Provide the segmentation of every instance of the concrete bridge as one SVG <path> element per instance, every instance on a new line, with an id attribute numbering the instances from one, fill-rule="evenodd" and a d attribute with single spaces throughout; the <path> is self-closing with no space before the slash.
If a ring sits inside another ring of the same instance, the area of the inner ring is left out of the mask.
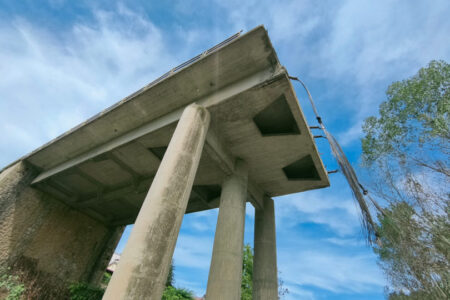
<path id="1" fill-rule="evenodd" d="M 27 267 L 63 280 L 85 280 L 94 283 L 99 281 L 126 225 L 135 224 L 119 264 L 104 295 L 104 299 L 161 299 L 183 215 L 218 207 L 219 211 L 207 288 L 207 299 L 240 299 L 245 210 L 247 200 L 255 207 L 254 272 L 253 299 L 277 299 L 277 279 L 274 205 L 272 197 L 329 186 L 328 177 L 286 71 L 280 64 L 265 29 L 258 27 L 243 35 L 236 35 L 178 67 L 123 100 L 3 169 L 0 174 L 0 263 L 3 268 L 25 262 Z"/>

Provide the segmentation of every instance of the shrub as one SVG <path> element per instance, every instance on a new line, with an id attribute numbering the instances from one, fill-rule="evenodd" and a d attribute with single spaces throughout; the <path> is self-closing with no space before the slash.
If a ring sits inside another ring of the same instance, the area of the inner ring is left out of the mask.
<path id="1" fill-rule="evenodd" d="M 178 288 L 172 287 L 174 286 L 168 286 L 164 291 L 162 298 L 162 300 L 192 300 L 193 296 L 192 292 L 186 289 Z"/>
<path id="2" fill-rule="evenodd" d="M 0 290 L 4 290 L 7 294 L 5 300 L 20 300 L 25 290 L 24 284 L 20 283 L 19 280 L 18 276 L 3 274 L 0 278 Z"/>
<path id="3" fill-rule="evenodd" d="M 73 300 L 101 300 L 103 296 L 104 292 L 104 290 L 100 288 L 94 287 L 86 283 L 74 283 L 69 286 L 70 299 Z"/>

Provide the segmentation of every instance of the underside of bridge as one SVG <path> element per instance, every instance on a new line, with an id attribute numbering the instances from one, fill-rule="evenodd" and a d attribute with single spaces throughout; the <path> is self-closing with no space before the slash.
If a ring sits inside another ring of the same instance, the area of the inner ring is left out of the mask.
<path id="1" fill-rule="evenodd" d="M 159 175 L 159 170 L 175 131 L 179 129 L 180 119 L 186 110 L 194 104 L 204 110 L 208 117 L 204 140 L 199 139 L 198 168 L 194 168 L 192 188 L 188 188 L 189 192 L 185 214 L 220 207 L 228 179 L 241 172 L 236 161 L 245 162 L 245 178 L 244 201 L 250 201 L 257 210 L 263 211 L 270 205 L 271 197 L 295 193 L 329 186 L 328 178 L 285 68 L 281 66 L 264 27 L 258 27 L 243 35 L 236 35 L 167 73 L 140 90 L 7 167 L 0 174 L 0 184 L 7 182 L 8 171 L 20 162 L 28 165 L 34 174 L 27 184 L 27 188 L 34 189 L 108 228 L 134 223 L 149 194 L 149 188 Z M 264 221 L 265 213 L 261 215 L 262 224 L 271 223 Z M 261 231 L 264 235 L 269 228 Z"/>

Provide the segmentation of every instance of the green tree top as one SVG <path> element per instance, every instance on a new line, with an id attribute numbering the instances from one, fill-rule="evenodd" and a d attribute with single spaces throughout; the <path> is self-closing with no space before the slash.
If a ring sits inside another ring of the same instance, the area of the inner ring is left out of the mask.
<path id="1" fill-rule="evenodd" d="M 244 246 L 243 257 L 243 267 L 241 287 L 241 299 L 244 300 L 252 300 L 252 291 L 253 269 L 253 252 L 251 247 L 248 243 Z"/>
<path id="2" fill-rule="evenodd" d="M 427 67 L 420 69 L 418 73 L 411 78 L 391 84 L 387 91 L 387 100 L 380 105 L 379 117 L 371 117 L 366 120 L 362 130 L 367 134 L 362 140 L 363 160 L 370 173 L 372 196 L 379 198 L 388 206 L 379 209 L 377 229 L 378 244 L 374 246 L 375 253 L 379 255 L 379 264 L 386 274 L 390 282 L 390 299 L 450 299 L 450 197 L 450 165 L 450 124 L 449 120 L 450 104 L 450 65 L 443 61 L 431 61 Z"/>
<path id="3" fill-rule="evenodd" d="M 366 135 L 362 140 L 363 160 L 369 165 L 382 155 L 404 153 L 410 151 L 412 147 L 418 147 L 429 146 L 435 143 L 440 144 L 444 138 L 444 143 L 448 143 L 450 136 L 449 122 L 450 100 L 450 65 L 443 61 L 431 61 L 427 67 L 420 69 L 416 75 L 408 79 L 392 83 L 386 92 L 387 100 L 380 105 L 378 118 L 373 116 L 366 119 L 362 129 Z"/>

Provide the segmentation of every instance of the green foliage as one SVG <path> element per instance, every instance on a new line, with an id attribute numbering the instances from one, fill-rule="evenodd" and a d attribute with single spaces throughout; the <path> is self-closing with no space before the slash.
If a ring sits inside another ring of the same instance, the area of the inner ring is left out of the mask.
<path id="1" fill-rule="evenodd" d="M 167 286 L 163 293 L 162 300 L 192 300 L 193 296 L 192 292 L 186 289 L 180 288 L 176 288 L 172 286 Z"/>
<path id="2" fill-rule="evenodd" d="M 175 271 L 174 265 L 172 260 L 168 274 L 165 285 L 166 287 L 163 293 L 162 300 L 176 300 L 193 299 L 193 293 L 187 289 L 174 287 L 175 280 L 174 279 L 174 269 Z"/>
<path id="3" fill-rule="evenodd" d="M 107 286 L 109 283 L 112 276 L 110 273 L 106 272 L 104 272 L 101 282 L 102 287 L 103 286 Z"/>
<path id="4" fill-rule="evenodd" d="M 85 283 L 75 283 L 69 286 L 70 296 L 70 300 L 93 300 L 102 299 L 104 293 L 104 289 L 94 287 L 89 285 Z M 176 288 L 173 286 L 174 280 L 174 267 L 172 262 L 166 283 L 166 287 L 163 293 L 162 300 L 192 300 L 193 296 L 192 292 L 186 289 L 180 288 Z M 112 275 L 106 272 L 105 272 L 102 280 L 102 284 L 106 286 L 109 282 Z"/>
<path id="5" fill-rule="evenodd" d="M 241 287 L 241 299 L 244 300 L 251 300 L 252 298 L 252 289 L 253 267 L 253 252 L 251 246 L 248 244 L 244 246 L 243 257 L 243 267 Z"/>
<path id="6" fill-rule="evenodd" d="M 252 300 L 253 284 L 253 261 L 254 255 L 253 250 L 249 244 L 245 244 L 243 252 L 243 267 L 241 287 L 241 300 Z M 284 287 L 284 282 L 279 275 L 278 278 L 278 299 L 282 299 L 285 295 L 289 293 L 288 289 Z"/>
<path id="7" fill-rule="evenodd" d="M 450 185 L 450 123 L 449 119 L 450 105 L 450 65 L 443 61 L 431 61 L 429 65 L 407 80 L 392 83 L 387 90 L 387 100 L 380 105 L 379 116 L 366 119 L 363 129 L 366 135 L 362 141 L 363 161 L 370 172 L 372 193 L 388 206 L 379 210 L 377 232 L 379 240 L 373 251 L 379 256 L 379 264 L 388 276 L 394 292 L 389 295 L 389 299 L 445 299 L 450 296 Z"/>
<path id="8" fill-rule="evenodd" d="M 400 292 L 401 293 L 393 293 L 389 294 L 388 299 L 391 300 L 426 300 L 424 299 L 433 300 L 447 299 L 442 297 L 438 291 L 431 291 L 433 292 L 425 291 L 414 291 L 408 294 Z"/>
<path id="9" fill-rule="evenodd" d="M 89 284 L 85 283 L 74 283 L 69 286 L 70 299 L 73 300 L 101 300 L 103 296 L 104 292 L 104 290 L 96 287 L 90 286 Z"/>
<path id="10" fill-rule="evenodd" d="M 381 267 L 385 270 L 394 286 L 408 289 L 410 294 L 392 293 L 390 299 L 439 299 L 446 295 L 450 295 L 449 270 L 449 262 L 450 246 L 449 242 L 450 234 L 450 224 L 446 215 L 434 215 L 432 223 L 427 219 L 420 219 L 412 205 L 405 202 L 400 202 L 392 204 L 384 210 L 384 214 L 379 216 L 380 224 L 378 229 L 380 244 L 373 250 L 379 255 Z"/>
<path id="11" fill-rule="evenodd" d="M 3 274 L 0 278 L 0 290 L 5 290 L 7 294 L 5 300 L 19 300 L 21 299 L 24 292 L 25 292 L 25 288 L 24 284 L 20 283 L 18 276 Z"/>
<path id="12" fill-rule="evenodd" d="M 174 267 L 173 260 L 172 260 L 169 271 L 166 281 L 165 285 L 166 287 L 170 287 L 173 286 L 174 282 Z"/>
<path id="13" fill-rule="evenodd" d="M 416 75 L 406 80 L 392 83 L 387 90 L 387 100 L 380 105 L 379 117 L 368 117 L 363 126 L 363 130 L 366 135 L 362 140 L 363 160 L 369 164 L 385 154 L 402 154 L 413 146 L 418 147 L 439 143 L 444 139 L 446 143 L 450 137 L 449 121 L 450 103 L 450 65 L 443 61 L 431 61 L 427 67 L 420 69 Z"/>
<path id="14" fill-rule="evenodd" d="M 389 207 L 384 209 L 384 215 L 379 215 L 380 225 L 377 229 L 382 247 L 375 248 L 375 253 L 379 254 L 381 259 L 384 261 L 397 261 L 401 250 L 399 247 L 406 243 L 411 244 L 412 241 L 416 241 L 420 233 L 420 229 L 417 223 L 413 218 L 415 213 L 413 208 L 407 202 L 400 202 L 394 204 Z M 410 230 L 406 231 L 401 228 L 402 225 L 408 225 Z"/>

